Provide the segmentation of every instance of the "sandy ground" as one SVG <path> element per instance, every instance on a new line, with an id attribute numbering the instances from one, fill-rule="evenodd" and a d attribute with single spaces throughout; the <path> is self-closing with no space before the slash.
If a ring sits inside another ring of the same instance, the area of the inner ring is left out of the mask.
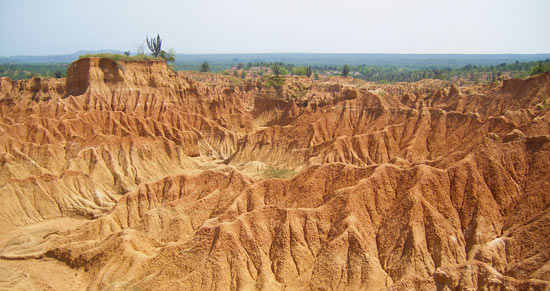
<path id="1" fill-rule="evenodd" d="M 43 258 L 24 260 L 9 260 L 5 259 L 10 253 L 4 253 L 0 262 L 0 290 L 82 290 L 86 288 L 87 284 L 85 271 L 72 269 L 68 266 L 56 260 L 48 258 Z M 39 244 L 43 238 L 50 234 L 58 231 L 73 228 L 87 221 L 67 218 L 62 218 L 47 221 L 9 230 L 5 228 L 0 233 L 0 245 L 2 248 L 8 245 L 16 244 L 17 241 L 24 241 L 29 244 Z"/>

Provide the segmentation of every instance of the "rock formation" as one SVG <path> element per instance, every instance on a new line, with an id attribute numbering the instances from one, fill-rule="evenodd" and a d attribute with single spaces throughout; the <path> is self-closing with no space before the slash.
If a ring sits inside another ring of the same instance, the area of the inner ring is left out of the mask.
<path id="1" fill-rule="evenodd" d="M 442 290 L 549 290 L 550 280 L 550 111 L 539 104 L 550 95 L 550 73 L 523 80 L 508 79 L 499 87 L 455 87 L 438 80 L 384 85 L 337 77 L 314 80 L 302 77 L 287 77 L 282 88 L 276 90 L 258 79 L 241 81 L 215 74 L 172 71 L 164 62 L 128 62 L 99 58 L 80 59 L 69 67 L 66 79 L 37 79 L 18 81 L 0 79 L 0 290 Z"/>

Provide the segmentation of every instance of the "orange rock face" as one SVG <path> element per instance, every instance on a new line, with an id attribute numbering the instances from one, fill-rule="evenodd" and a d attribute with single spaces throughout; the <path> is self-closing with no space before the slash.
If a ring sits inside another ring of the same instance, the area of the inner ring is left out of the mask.
<path id="1" fill-rule="evenodd" d="M 549 290 L 550 280 L 550 111 L 540 103 L 550 96 L 550 73 L 524 80 L 505 80 L 501 87 L 450 87 L 438 79 L 384 86 L 346 78 L 314 79 L 288 76 L 283 87 L 276 90 L 257 80 L 240 81 L 221 75 L 172 72 L 164 62 L 127 62 L 93 58 L 79 60 L 69 67 L 66 80 L 40 79 L 13 81 L 2 77 L 0 84 L 0 288 L 28 290 L 477 290 Z"/>

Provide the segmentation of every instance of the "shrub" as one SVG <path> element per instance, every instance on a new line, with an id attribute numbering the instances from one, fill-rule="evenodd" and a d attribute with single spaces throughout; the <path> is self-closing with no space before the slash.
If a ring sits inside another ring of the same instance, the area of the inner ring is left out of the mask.
<path id="1" fill-rule="evenodd" d="M 208 72 L 210 68 L 209 69 L 209 65 L 207 61 L 203 61 L 203 64 L 202 62 L 200 72 Z"/>
<path id="2" fill-rule="evenodd" d="M 550 72 L 550 63 L 548 62 L 539 61 L 536 65 L 531 68 L 530 76 L 541 74 L 546 72 Z"/>
<path id="3" fill-rule="evenodd" d="M 266 87 L 270 87 L 274 88 L 278 90 L 281 90 L 285 82 L 285 78 L 280 76 L 273 76 L 269 77 L 266 77 L 265 79 L 265 83 Z"/>
<path id="4" fill-rule="evenodd" d="M 173 63 L 175 62 L 175 58 L 176 54 L 174 50 L 173 49 L 169 49 L 168 52 L 163 50 L 162 49 L 159 55 L 159 56 L 164 59 L 168 62 Z"/>
<path id="5" fill-rule="evenodd" d="M 295 75 L 302 76 L 306 75 L 306 67 L 300 66 L 292 68 L 291 72 Z"/>
<path id="6" fill-rule="evenodd" d="M 347 77 L 349 75 L 350 69 L 349 65 L 345 64 L 347 65 L 344 65 L 342 72 L 342 76 Z"/>

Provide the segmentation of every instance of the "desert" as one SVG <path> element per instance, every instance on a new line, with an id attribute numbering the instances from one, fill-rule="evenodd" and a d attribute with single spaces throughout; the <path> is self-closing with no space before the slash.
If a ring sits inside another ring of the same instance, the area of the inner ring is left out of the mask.
<path id="1" fill-rule="evenodd" d="M 95 57 L 79 59 L 69 66 L 66 78 L 38 78 L 16 81 L 3 77 L 0 84 L 0 278 L 2 290 L 471 290 L 547 290 L 550 286 L 550 247 L 547 237 L 550 230 L 550 112 L 538 96 L 550 96 L 550 72 L 523 79 L 506 79 L 495 85 L 457 85 L 433 79 L 409 83 L 379 84 L 346 77 L 326 77 L 318 79 L 288 75 L 279 91 L 254 78 L 235 85 L 228 76 L 206 73 L 173 71 L 164 61 L 119 61 Z"/>

